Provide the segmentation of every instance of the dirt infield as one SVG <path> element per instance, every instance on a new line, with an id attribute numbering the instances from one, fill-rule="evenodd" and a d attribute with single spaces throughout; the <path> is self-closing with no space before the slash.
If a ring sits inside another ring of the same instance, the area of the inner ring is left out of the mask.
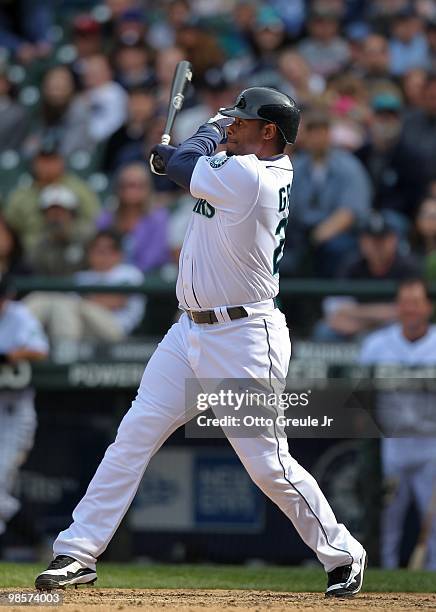
<path id="1" fill-rule="evenodd" d="M 139 612 L 161 610 L 168 612 L 223 612 L 227 610 L 238 612 L 287 612 L 292 609 L 297 610 L 312 611 L 369 612 L 382 610 L 400 612 L 409 612 L 415 608 L 422 610 L 436 610 L 436 594 L 394 593 L 363 593 L 352 600 L 329 600 L 319 593 L 285 593 L 258 591 L 228 590 L 158 590 L 81 588 L 76 590 L 69 589 L 64 592 L 64 604 L 60 606 L 25 606 L 1 607 L 8 612 L 16 612 L 20 610 L 31 612 L 39 612 L 43 609 L 53 612 L 108 612 L 134 609 Z"/>

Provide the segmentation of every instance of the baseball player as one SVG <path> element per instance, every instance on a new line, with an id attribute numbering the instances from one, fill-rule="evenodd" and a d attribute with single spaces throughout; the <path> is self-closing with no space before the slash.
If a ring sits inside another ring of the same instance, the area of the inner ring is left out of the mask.
<path id="1" fill-rule="evenodd" d="M 197 198 L 180 255 L 177 295 L 183 314 L 165 336 L 147 365 L 136 398 L 120 425 L 115 442 L 109 447 L 84 497 L 73 512 L 73 524 L 59 535 L 54 545 L 54 561 L 36 578 L 36 587 L 43 590 L 96 580 L 96 560 L 105 549 L 132 501 L 149 460 L 174 430 L 188 421 L 193 415 L 185 407 L 185 380 L 264 379 L 273 386 L 275 380 L 286 378 L 291 351 L 289 333 L 284 316 L 276 306 L 274 299 L 279 289 L 278 267 L 282 255 L 293 172 L 290 160 L 284 152 L 285 146 L 295 142 L 299 123 L 299 111 L 291 98 L 273 89 L 255 87 L 242 91 L 233 107 L 224 109 L 177 148 L 157 144 L 152 153 L 152 164 L 159 155 L 164 163 L 167 176 Z M 314 479 L 289 453 L 286 437 L 277 426 L 273 434 L 228 438 L 253 481 L 284 511 L 308 546 L 315 552 L 328 574 L 327 596 L 351 596 L 361 589 L 367 553 L 336 518 Z M 221 141 L 227 141 L 227 151 L 213 155 Z M 213 407 L 216 415 L 221 408 Z"/>
<path id="2" fill-rule="evenodd" d="M 435 393 L 416 390 L 406 391 L 380 392 L 377 397 L 378 418 L 386 437 L 381 439 L 381 451 L 382 473 L 389 492 L 381 518 L 381 556 L 382 566 L 390 569 L 398 567 L 400 562 L 400 550 L 405 518 L 411 500 L 415 499 L 421 519 L 427 515 L 436 491 L 436 420 L 434 411 Z M 429 323 L 432 313 L 432 305 L 423 281 L 417 278 L 401 281 L 396 300 L 399 323 L 370 334 L 362 344 L 360 358 L 362 364 L 384 364 L 413 367 L 436 365 L 436 326 Z M 436 521 L 434 516 L 429 538 L 426 568 L 436 570 Z"/>
<path id="3" fill-rule="evenodd" d="M 3 275 L 0 279 L 0 375 L 2 379 L 2 387 L 0 391 L 0 536 L 6 529 L 6 524 L 20 508 L 19 500 L 13 496 L 13 487 L 19 466 L 23 463 L 32 446 L 36 427 L 36 415 L 34 407 L 34 394 L 31 388 L 13 389 L 13 376 L 7 376 L 5 369 L 22 361 L 33 361 L 43 359 L 48 354 L 48 342 L 40 324 L 22 303 L 10 300 L 11 290 L 7 277 Z"/>

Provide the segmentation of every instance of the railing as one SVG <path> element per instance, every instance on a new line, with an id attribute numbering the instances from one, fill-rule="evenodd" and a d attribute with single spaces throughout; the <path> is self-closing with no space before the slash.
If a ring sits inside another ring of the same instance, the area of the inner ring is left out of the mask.
<path id="1" fill-rule="evenodd" d="M 285 297 L 289 296 L 296 297 L 322 297 L 336 295 L 349 295 L 366 298 L 392 298 L 395 294 L 398 284 L 394 281 L 317 279 L 312 278 L 308 279 L 282 279 L 280 283 L 280 296 Z M 173 295 L 175 290 L 175 281 L 165 279 L 158 275 L 149 275 L 142 285 L 90 285 L 82 286 L 76 285 L 71 278 L 59 277 L 42 277 L 38 276 L 24 277 L 17 277 L 14 281 L 14 286 L 19 293 L 27 293 L 31 291 L 94 293 L 143 293 L 149 295 Z M 436 297 L 436 282 L 430 286 L 430 293 L 432 297 Z"/>

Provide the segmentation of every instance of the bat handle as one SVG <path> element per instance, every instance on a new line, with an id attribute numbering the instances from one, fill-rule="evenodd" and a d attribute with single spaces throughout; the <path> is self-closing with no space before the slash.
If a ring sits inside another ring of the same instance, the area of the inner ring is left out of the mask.
<path id="1" fill-rule="evenodd" d="M 166 133 L 162 135 L 161 140 L 161 144 L 164 145 L 168 145 L 170 142 L 171 137 L 170 134 Z"/>

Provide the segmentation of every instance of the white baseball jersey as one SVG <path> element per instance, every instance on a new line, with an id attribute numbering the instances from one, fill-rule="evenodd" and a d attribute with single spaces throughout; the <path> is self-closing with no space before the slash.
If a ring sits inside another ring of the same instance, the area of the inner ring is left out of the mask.
<path id="1" fill-rule="evenodd" d="M 422 391 L 396 391 L 391 392 L 379 392 L 378 403 L 380 419 L 390 431 L 399 436 L 412 435 L 424 436 L 419 438 L 399 437 L 387 438 L 383 440 L 382 454 L 385 468 L 396 465 L 409 465 L 436 459 L 436 447 L 435 438 L 428 436 L 436 433 L 435 393 Z M 366 338 L 361 349 L 360 362 L 364 364 L 381 364 L 415 366 L 436 365 L 436 326 L 432 325 L 425 336 L 413 342 L 406 339 L 399 324 L 395 324 L 373 333 Z"/>
<path id="2" fill-rule="evenodd" d="M 0 389 L 0 535 L 5 531 L 7 522 L 20 509 L 20 501 L 13 496 L 13 487 L 19 466 L 24 462 L 28 452 L 32 447 L 36 428 L 36 413 L 34 408 L 33 393 L 31 388 L 23 389 Z M 49 348 L 47 339 L 39 322 L 22 303 L 14 301 L 7 301 L 0 313 L 0 353 L 8 353 L 17 349 L 28 349 L 47 354 Z"/>
<path id="3" fill-rule="evenodd" d="M 188 227 L 179 261 L 179 273 L 176 291 L 180 306 L 185 309 L 199 310 L 258 302 L 277 296 L 279 288 L 278 265 L 283 253 L 293 172 L 289 157 L 285 154 L 269 159 L 258 159 L 254 154 L 228 157 L 224 152 L 211 157 L 201 156 L 193 171 L 190 186 L 190 193 L 198 199 L 193 209 L 192 218 Z"/>
<path id="4" fill-rule="evenodd" d="M 4 309 L 0 314 L 0 353 L 6 353 L 18 349 L 26 349 L 38 351 L 44 353 L 48 352 L 48 342 L 42 327 L 39 322 L 30 312 L 24 304 L 14 301 L 8 301 L 5 305 Z"/>

